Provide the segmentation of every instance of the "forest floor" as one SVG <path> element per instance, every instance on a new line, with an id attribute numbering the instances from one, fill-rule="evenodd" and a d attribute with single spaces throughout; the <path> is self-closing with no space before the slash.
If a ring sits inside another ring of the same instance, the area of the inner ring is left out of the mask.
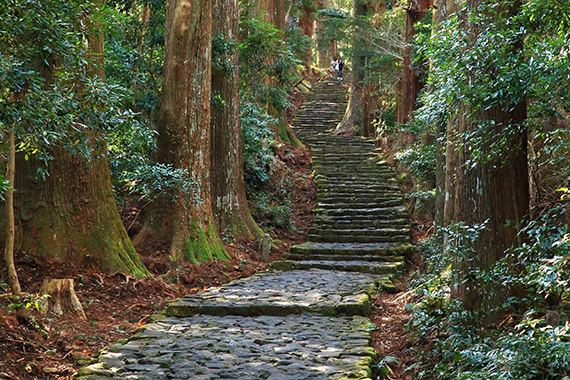
<path id="1" fill-rule="evenodd" d="M 180 262 L 172 262 L 164 247 L 159 244 L 152 245 L 139 252 L 145 264 L 154 276 L 144 279 L 137 279 L 121 273 L 101 273 L 97 271 L 57 263 L 21 253 L 16 253 L 16 264 L 22 288 L 29 295 L 16 303 L 6 296 L 7 286 L 0 281 L 0 380 L 68 379 L 104 347 L 131 336 L 138 327 L 146 323 L 152 315 L 160 311 L 167 301 L 188 294 L 193 294 L 212 286 L 216 286 L 268 269 L 268 264 L 262 262 L 259 243 L 233 241 L 223 243 L 232 260 L 225 262 L 205 262 L 198 265 Z M 312 221 L 311 212 L 315 197 L 315 190 L 310 171 L 310 157 L 307 151 L 282 145 L 277 151 L 280 173 L 273 173 L 291 184 L 292 224 L 295 228 L 287 230 L 272 229 L 272 237 L 279 243 L 272 247 L 270 261 L 279 260 L 291 245 L 305 241 L 309 225 Z M 85 312 L 86 320 L 79 320 L 72 316 L 55 317 L 43 315 L 36 307 L 38 300 L 37 293 L 45 278 L 74 278 L 76 292 Z M 0 278 L 6 278 L 2 268 Z"/>
<path id="2" fill-rule="evenodd" d="M 149 246 L 139 252 L 152 276 L 145 279 L 137 279 L 121 273 L 103 273 L 85 268 L 64 265 L 22 253 L 16 253 L 16 263 L 22 287 L 28 295 L 16 303 L 6 295 L 6 285 L 0 281 L 0 380 L 70 379 L 77 369 L 86 364 L 103 348 L 132 335 L 138 327 L 147 323 L 152 315 L 163 309 L 166 301 L 188 294 L 192 294 L 268 269 L 267 263 L 262 263 L 259 242 L 224 242 L 231 259 L 227 262 L 206 262 L 199 265 L 171 261 L 164 247 L 159 244 Z M 289 183 L 292 210 L 291 223 L 294 228 L 285 229 L 273 228 L 271 232 L 273 238 L 280 242 L 271 249 L 270 261 L 279 260 L 291 245 L 305 241 L 309 225 L 312 221 L 312 210 L 315 198 L 315 188 L 311 173 L 309 152 L 281 144 L 277 149 L 278 171 L 273 175 Z M 389 366 L 392 371 L 388 379 L 406 379 L 412 377 L 404 371 L 414 361 L 410 341 L 406 336 L 404 328 L 410 317 L 405 307 L 410 298 L 404 278 L 398 286 L 399 294 L 380 293 L 373 298 L 377 309 L 371 317 L 379 329 L 373 333 L 373 344 L 381 358 L 388 356 L 396 358 Z M 36 307 L 38 303 L 37 293 L 45 278 L 70 278 L 75 280 L 75 289 L 85 311 L 86 319 L 81 321 L 72 316 L 55 317 L 42 314 Z M 303 99 L 301 95 L 292 98 L 296 110 Z M 424 233 L 419 231 L 412 237 L 416 241 Z M 6 277 L 2 267 L 0 271 L 0 280 Z M 131 224 L 127 216 L 125 224 Z"/>

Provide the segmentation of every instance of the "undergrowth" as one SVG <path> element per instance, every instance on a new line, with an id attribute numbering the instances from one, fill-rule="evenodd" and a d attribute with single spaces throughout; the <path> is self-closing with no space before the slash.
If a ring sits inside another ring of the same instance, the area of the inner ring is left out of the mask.
<path id="1" fill-rule="evenodd" d="M 424 264 L 422 270 L 415 273 L 412 283 L 418 298 L 414 304 L 408 305 L 413 315 L 408 329 L 414 340 L 418 362 L 410 369 L 421 379 L 570 379 L 570 275 L 570 235 L 563 208 L 555 208 L 526 226 L 522 232 L 525 243 L 519 248 L 509 251 L 505 258 L 488 270 L 464 273 L 454 265 L 458 256 L 466 256 L 465 239 L 476 239 L 483 226 L 454 225 L 423 244 L 420 249 Z M 481 290 L 482 304 L 498 292 L 508 289 L 516 289 L 496 308 L 480 308 L 476 311 L 468 311 L 454 294 L 458 284 L 463 284 L 469 281 Z M 488 313 L 500 316 L 495 323 L 489 323 Z M 447 249 L 442 248 L 443 235 L 446 235 Z M 517 273 L 512 272 L 512 263 L 516 263 Z"/>

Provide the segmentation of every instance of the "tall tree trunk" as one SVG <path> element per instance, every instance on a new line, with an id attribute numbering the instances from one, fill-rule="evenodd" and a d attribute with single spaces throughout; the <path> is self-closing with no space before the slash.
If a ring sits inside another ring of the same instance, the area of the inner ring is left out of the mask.
<path id="1" fill-rule="evenodd" d="M 6 193 L 5 210 L 6 208 L 6 221 L 5 250 L 4 255 L 8 281 L 13 296 L 21 296 L 21 289 L 17 273 L 14 262 L 15 223 L 14 212 L 14 191 L 15 169 L 15 145 L 14 132 L 9 128 L 7 132 L 8 153 L 7 160 L 6 179 L 9 187 Z"/>
<path id="2" fill-rule="evenodd" d="M 161 108 L 157 126 L 158 134 L 158 161 L 186 171 L 193 189 L 180 189 L 174 194 L 168 194 L 156 200 L 147 213 L 147 221 L 136 239 L 137 244 L 150 239 L 157 239 L 169 242 L 171 255 L 176 258 L 184 258 L 192 262 L 229 258 L 222 246 L 214 225 L 212 210 L 210 167 L 211 163 L 210 99 L 211 93 L 212 0 L 168 0 L 166 17 L 165 50 Z"/>
<path id="3" fill-rule="evenodd" d="M 33 157 L 26 160 L 23 154 L 18 154 L 16 159 L 18 168 L 15 185 L 18 190 L 16 197 L 16 208 L 21 239 L 19 243 L 23 251 L 52 258 L 58 261 L 99 269 L 122 272 L 140 276 L 148 274 L 124 228 L 114 200 L 105 150 L 104 141 L 99 141 L 92 144 L 93 156 L 90 161 L 79 155 L 72 156 L 64 148 L 54 148 L 51 153 L 53 157 L 49 164 L 49 175 L 44 179 L 37 177 L 37 169 L 41 164 Z"/>
<path id="4" fill-rule="evenodd" d="M 458 136 L 462 136 L 462 149 L 458 151 L 458 162 L 456 177 L 455 219 L 469 226 L 485 223 L 486 228 L 481 231 L 478 238 L 467 242 L 471 256 L 459 260 L 459 269 L 468 273 L 480 270 L 487 270 L 498 260 L 505 256 L 505 251 L 514 246 L 520 246 L 519 232 L 529 209 L 529 191 L 527 149 L 527 132 L 523 124 L 526 117 L 526 103 L 522 102 L 508 109 L 495 107 L 478 112 L 477 117 L 482 122 L 493 121 L 483 137 L 482 159 L 475 165 L 468 165 L 468 161 L 473 159 L 472 154 L 471 141 L 466 140 L 467 134 L 475 131 L 479 126 L 464 117 L 459 119 L 457 127 Z M 509 289 L 482 289 L 480 284 L 466 275 L 468 280 L 456 285 L 456 295 L 461 299 L 468 310 L 488 311 L 493 307 L 501 304 L 513 290 Z M 493 9 L 493 12 L 502 11 L 507 15 L 514 15 L 522 4 L 517 0 L 504 2 L 500 9 Z M 466 20 L 466 31 L 475 40 L 478 35 L 478 26 Z M 492 143 L 497 141 L 497 136 L 501 136 L 504 140 L 501 155 L 492 148 Z M 467 5 L 475 11 L 484 0 L 469 0 Z M 506 135 L 504 129 L 508 126 L 514 131 Z M 522 47 L 511 46 L 513 53 Z M 487 315 L 486 319 L 493 320 L 496 315 Z"/>
<path id="5" fill-rule="evenodd" d="M 25 159 L 24 154 L 16 154 L 16 165 L 19 169 L 15 178 L 15 187 L 18 191 L 15 200 L 15 208 L 21 239 L 19 244 L 23 251 L 52 258 L 63 262 L 111 271 L 119 271 L 139 276 L 148 275 L 147 271 L 129 239 L 117 210 L 110 179 L 104 136 L 95 136 L 95 133 L 88 132 L 92 153 L 91 161 L 79 155 L 72 156 L 64 149 L 60 147 L 50 150 L 53 158 L 49 163 L 48 174 L 44 180 L 37 177 L 37 169 L 41 165 L 36 158 Z M 98 25 L 98 17 L 94 14 L 86 21 L 89 45 L 88 54 L 92 60 L 88 69 L 90 75 L 104 79 L 104 71 L 103 32 Z M 40 72 L 46 80 L 46 87 L 52 82 L 53 65 L 38 59 Z M 100 2 L 93 12 L 98 12 L 104 2 Z"/>
<path id="6" fill-rule="evenodd" d="M 253 239 L 262 234 L 261 230 L 255 223 L 250 212 L 246 197 L 244 175 L 243 148 L 240 117 L 239 80 L 238 64 L 239 59 L 237 47 L 226 56 L 232 67 L 230 72 L 212 71 L 212 94 L 221 96 L 222 102 L 211 107 L 211 170 L 212 206 L 218 231 L 231 233 L 234 237 L 246 239 Z M 215 15 L 212 32 L 214 36 L 223 34 L 227 41 L 237 41 L 238 23 L 238 14 L 239 10 L 237 0 L 213 0 L 213 11 Z"/>
<path id="7" fill-rule="evenodd" d="M 315 15 L 313 7 L 306 5 L 301 5 L 301 14 L 299 18 L 299 24 L 304 33 L 308 38 L 312 40 L 313 36 L 315 21 Z M 304 61 L 305 69 L 305 73 L 309 75 L 311 74 L 311 67 L 313 63 L 313 54 L 312 47 L 310 44 L 307 50 Z"/>
<path id="8" fill-rule="evenodd" d="M 442 120 L 437 122 L 435 129 L 436 166 L 436 176 L 435 219 L 435 225 L 436 231 L 438 231 L 445 226 L 444 220 L 445 198 L 445 179 L 446 157 L 445 153 L 446 145 L 446 128 L 447 124 Z M 434 10 L 432 22 L 432 36 L 439 31 L 441 23 L 445 21 L 447 16 L 447 11 L 446 0 L 434 0 Z M 434 63 L 430 61 L 430 70 Z"/>
<path id="9" fill-rule="evenodd" d="M 262 10 L 265 14 L 265 21 L 274 25 L 277 29 L 281 31 L 282 44 L 285 46 L 286 13 L 285 8 L 286 0 L 262 0 Z M 298 147 L 302 147 L 303 145 L 295 135 L 287 121 L 287 114 L 286 109 L 276 109 L 270 105 L 268 112 L 278 120 L 274 127 L 276 141 L 282 141 L 288 144 Z"/>
<path id="10" fill-rule="evenodd" d="M 409 0 L 406 13 L 406 30 L 405 41 L 407 46 L 404 52 L 404 69 L 403 78 L 401 83 L 402 87 L 402 98 L 397 111 L 397 121 L 400 123 L 407 123 L 412 115 L 412 113 L 416 108 L 416 102 L 423 85 L 418 75 L 418 68 L 412 63 L 412 51 L 411 44 L 417 31 L 413 26 L 420 20 L 425 17 L 430 6 L 431 0 Z"/>
<path id="11" fill-rule="evenodd" d="M 353 57 L 352 60 L 352 72 L 348 104 L 343 118 L 336 128 L 335 134 L 353 134 L 356 127 L 362 127 L 364 111 L 363 108 L 363 97 L 365 73 L 365 65 L 366 59 L 363 46 L 364 42 L 364 27 L 362 23 L 366 22 L 362 19 L 368 14 L 368 0 L 354 0 L 353 7 L 353 15 L 356 19 L 356 26 L 353 37 L 352 50 Z"/>
<path id="12" fill-rule="evenodd" d="M 317 64 L 320 69 L 331 69 L 330 64 L 333 59 L 339 57 L 336 41 L 329 39 L 327 35 L 325 27 L 321 21 L 322 16 L 317 16 L 315 24 L 315 41 L 317 57 Z M 330 0 L 315 0 L 315 7 L 319 10 L 325 9 L 330 5 Z"/>

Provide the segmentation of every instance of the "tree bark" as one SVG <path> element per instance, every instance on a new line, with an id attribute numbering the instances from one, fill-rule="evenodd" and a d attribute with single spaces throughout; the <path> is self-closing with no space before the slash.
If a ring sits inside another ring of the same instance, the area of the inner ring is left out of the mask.
<path id="1" fill-rule="evenodd" d="M 456 176 L 454 218 L 470 226 L 485 223 L 486 228 L 481 231 L 478 238 L 467 242 L 468 252 L 472 252 L 472 256 L 458 260 L 458 268 L 466 274 L 478 270 L 487 270 L 498 260 L 504 257 L 506 249 L 521 245 L 519 233 L 529 210 L 529 189 L 527 151 L 527 131 L 523 124 L 526 117 L 526 103 L 522 102 L 508 109 L 496 107 L 477 112 L 476 118 L 483 122 L 492 120 L 493 124 L 483 137 L 484 143 L 481 154 L 484 158 L 475 165 L 468 165 L 468 160 L 472 160 L 472 149 L 465 133 L 475 131 L 478 125 L 464 117 L 458 119 L 457 135 L 461 137 L 462 149 L 458 150 L 458 161 Z M 500 305 L 514 289 L 482 289 L 479 283 L 467 275 L 467 281 L 455 285 L 456 296 L 460 298 L 468 310 L 488 311 L 491 307 Z M 507 16 L 515 14 L 521 5 L 520 1 L 505 1 L 501 8 L 492 11 L 504 11 Z M 465 29 L 475 40 L 478 35 L 478 26 L 466 20 Z M 500 155 L 490 145 L 496 142 L 497 136 L 501 136 L 505 141 Z M 482 4 L 482 0 L 469 0 L 467 5 L 475 11 Z M 506 135 L 503 128 L 510 126 L 514 131 Z M 513 53 L 519 50 L 522 46 L 510 46 Z M 491 321 L 497 316 L 488 314 L 486 317 Z M 469 104 L 462 104 L 465 108 L 471 110 Z M 514 271 L 516 266 L 512 262 Z"/>
<path id="2" fill-rule="evenodd" d="M 305 4 L 301 6 L 301 14 L 299 18 L 299 25 L 307 37 L 312 40 L 314 31 L 315 19 L 315 15 L 313 7 Z M 313 50 L 311 46 L 309 46 L 306 52 L 304 63 L 305 67 L 305 71 L 306 75 L 311 75 L 311 68 L 313 61 Z"/>
<path id="3" fill-rule="evenodd" d="M 227 259 L 228 257 L 218 237 L 213 220 L 211 190 L 211 142 L 210 119 L 212 19 L 212 0 L 168 0 L 166 17 L 165 50 L 161 109 L 157 124 L 158 136 L 158 161 L 184 171 L 194 189 L 180 189 L 174 194 L 166 194 L 155 201 L 148 212 L 145 225 L 135 240 L 137 244 L 153 239 L 169 242 L 171 256 L 178 259 L 183 258 L 191 262 L 208 260 Z"/>
<path id="4" fill-rule="evenodd" d="M 446 156 L 445 152 L 446 148 L 446 130 L 447 124 L 442 119 L 435 127 L 436 169 L 436 175 L 435 220 L 435 224 L 436 232 L 445 226 L 444 214 L 446 198 L 445 188 Z M 447 12 L 446 0 L 434 0 L 434 10 L 432 22 L 432 38 L 439 30 L 441 23 L 446 20 Z M 430 70 L 434 63 L 430 61 Z"/>
<path id="5" fill-rule="evenodd" d="M 119 271 L 138 276 L 147 276 L 148 272 L 134 248 L 126 232 L 117 209 L 112 189 L 106 153 L 105 137 L 93 132 L 86 132 L 91 150 L 91 160 L 79 155 L 71 155 L 62 147 L 53 148 L 50 152 L 53 158 L 49 163 L 48 174 L 44 179 L 38 178 L 37 171 L 42 165 L 34 156 L 28 159 L 21 153 L 16 155 L 16 164 L 18 168 L 15 179 L 15 187 L 18 191 L 15 200 L 16 217 L 21 237 L 19 244 L 22 250 L 30 253 L 52 258 L 58 261 L 110 271 Z M 88 68 L 88 74 L 104 80 L 104 70 L 103 33 L 97 24 L 97 15 L 86 20 L 89 45 L 87 55 L 93 59 Z M 44 77 L 47 88 L 52 82 L 53 65 L 38 58 L 39 65 L 37 69 Z"/>
<path id="6" fill-rule="evenodd" d="M 417 31 L 413 26 L 420 20 L 425 17 L 430 6 L 431 0 L 409 0 L 406 12 L 406 30 L 405 41 L 407 46 L 404 52 L 404 68 L 403 77 L 401 83 L 402 88 L 401 92 L 402 96 L 397 111 L 397 121 L 403 124 L 409 122 L 413 112 L 417 108 L 416 104 L 418 96 L 423 86 L 418 75 L 418 67 L 412 61 L 412 50 L 410 46 Z"/>
<path id="7" fill-rule="evenodd" d="M 14 191 L 15 169 L 15 145 L 14 132 L 9 128 L 7 132 L 8 153 L 7 160 L 6 179 L 9 187 L 6 193 L 6 225 L 5 248 L 5 265 L 7 273 L 8 282 L 13 296 L 20 296 L 22 292 L 14 262 L 15 223 L 14 210 Z"/>
<path id="8" fill-rule="evenodd" d="M 356 26 L 353 37 L 352 50 L 352 72 L 348 104 L 343 118 L 337 126 L 335 132 L 337 134 L 353 134 L 356 128 L 362 127 L 364 114 L 363 105 L 363 99 L 365 72 L 365 65 L 366 59 L 363 46 L 364 42 L 364 30 L 362 18 L 368 14 L 368 4 L 367 0 L 354 0 L 353 7 L 353 14 L 356 19 Z"/>
<path id="9" fill-rule="evenodd" d="M 250 240 L 262 235 L 262 231 L 255 223 L 250 212 L 246 197 L 244 175 L 243 149 L 240 116 L 239 79 L 239 59 L 237 47 L 227 57 L 232 68 L 230 72 L 212 71 L 212 91 L 214 95 L 220 95 L 222 101 L 213 106 L 211 110 L 211 173 L 212 207 L 217 227 L 219 232 L 227 232 L 235 237 Z M 226 41 L 237 41 L 239 10 L 237 0 L 214 0 L 213 7 L 215 17 L 213 21 L 213 36 L 222 34 L 226 37 Z"/>
<path id="10" fill-rule="evenodd" d="M 336 41 L 329 39 L 326 35 L 325 27 L 321 21 L 322 16 L 316 17 L 315 28 L 315 36 L 317 59 L 317 64 L 320 69 L 330 69 L 331 62 L 334 58 L 339 56 Z M 315 5 L 318 11 L 325 9 L 330 5 L 330 0 L 315 0 Z"/>
<path id="11" fill-rule="evenodd" d="M 287 121 L 287 113 L 285 108 L 279 109 L 269 106 L 268 113 L 277 119 L 277 123 L 273 127 L 275 131 L 275 137 L 277 141 L 282 141 L 290 145 L 297 147 L 303 147 L 303 145 L 295 135 Z M 281 31 L 281 35 L 283 47 L 285 47 L 285 35 L 286 23 L 285 0 L 262 0 L 263 4 L 262 9 L 265 13 L 265 21 L 274 25 L 277 29 Z"/>

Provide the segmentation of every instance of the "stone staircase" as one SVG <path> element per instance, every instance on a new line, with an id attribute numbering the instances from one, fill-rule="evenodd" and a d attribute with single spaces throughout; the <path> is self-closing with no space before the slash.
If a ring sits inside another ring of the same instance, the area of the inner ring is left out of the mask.
<path id="1" fill-rule="evenodd" d="M 293 247 L 283 261 L 271 264 L 278 269 L 305 269 L 314 268 L 362 272 L 384 275 L 384 280 L 388 280 L 405 266 L 405 255 L 410 249 L 410 229 L 406 211 L 402 205 L 402 195 L 398 187 L 392 170 L 384 160 L 372 141 L 356 136 L 336 136 L 331 133 L 343 116 L 347 104 L 346 87 L 337 81 L 323 81 L 318 83 L 301 108 L 293 123 L 293 130 L 314 156 L 312 161 L 317 189 L 317 202 L 314 221 L 310 229 L 307 242 Z M 385 286 L 390 287 L 389 281 L 384 281 Z"/>
<path id="2" fill-rule="evenodd" d="M 170 380 L 202 380 L 222 379 L 267 380 L 372 380 L 374 363 L 379 358 L 370 344 L 372 331 L 376 328 L 368 318 L 372 310 L 370 295 L 377 292 L 380 287 L 393 290 L 392 278 L 404 265 L 404 255 L 409 248 L 409 226 L 391 170 L 374 150 L 374 143 L 357 137 L 338 137 L 330 133 L 342 116 L 346 106 L 345 87 L 338 81 L 323 81 L 316 86 L 295 120 L 294 129 L 312 152 L 318 192 L 315 218 L 306 243 L 292 247 L 286 260 L 272 264 L 274 269 L 170 302 L 164 312 L 154 317 L 155 322 L 145 326 L 127 342 L 115 345 L 102 352 L 97 361 L 81 369 L 73 378 L 77 380 L 139 379 Z"/>

